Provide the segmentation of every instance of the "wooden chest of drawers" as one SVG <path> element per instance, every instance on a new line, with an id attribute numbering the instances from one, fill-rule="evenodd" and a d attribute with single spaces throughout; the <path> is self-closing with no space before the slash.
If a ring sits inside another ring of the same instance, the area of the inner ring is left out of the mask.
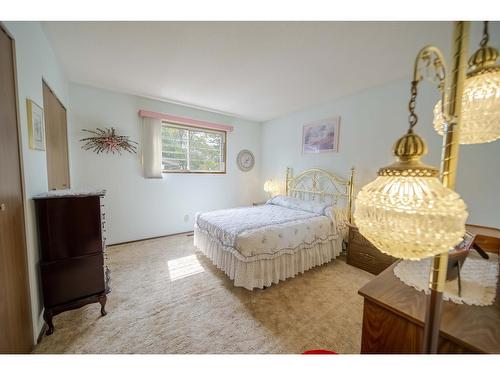
<path id="1" fill-rule="evenodd" d="M 350 225 L 349 228 L 349 237 L 347 249 L 347 264 L 360 268 L 373 274 L 377 275 L 391 265 L 396 259 L 381 252 L 364 237 L 361 234 L 356 226 Z"/>
<path id="2" fill-rule="evenodd" d="M 40 256 L 40 270 L 44 307 L 44 318 L 48 326 L 47 335 L 51 335 L 54 330 L 52 317 L 62 312 L 80 307 L 90 303 L 99 302 L 101 306 L 101 315 L 105 315 L 106 292 L 108 292 L 109 274 L 106 270 L 105 261 L 104 215 L 102 202 L 103 192 L 84 194 L 76 194 L 51 192 L 34 198 L 37 216 L 38 225 Z"/>

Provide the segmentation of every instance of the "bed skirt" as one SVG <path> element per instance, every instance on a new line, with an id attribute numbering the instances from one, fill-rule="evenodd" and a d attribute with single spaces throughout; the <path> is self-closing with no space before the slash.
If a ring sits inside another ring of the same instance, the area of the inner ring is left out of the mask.
<path id="1" fill-rule="evenodd" d="M 268 287 L 273 283 L 278 283 L 314 267 L 328 262 L 337 257 L 342 252 L 342 238 L 338 238 L 321 243 L 318 243 L 312 247 L 300 249 L 291 254 L 283 254 L 271 259 L 264 259 L 245 262 L 239 259 L 230 251 L 224 246 L 210 237 L 207 233 L 195 227 L 194 234 L 194 245 L 220 269 L 225 272 L 237 287 L 243 287 L 249 290 L 256 288 Z"/>

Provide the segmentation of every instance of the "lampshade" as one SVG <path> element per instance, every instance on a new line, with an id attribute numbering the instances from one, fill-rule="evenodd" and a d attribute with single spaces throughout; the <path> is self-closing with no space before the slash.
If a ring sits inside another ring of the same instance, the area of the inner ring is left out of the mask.
<path id="1" fill-rule="evenodd" d="M 460 128 L 459 142 L 462 144 L 473 144 L 491 142 L 500 138 L 500 69 L 495 71 L 466 78 L 462 100 L 462 118 Z M 443 118 L 440 101 L 434 106 L 434 127 L 440 135 L 444 135 L 446 123 Z"/>
<path id="2" fill-rule="evenodd" d="M 266 180 L 264 184 L 264 191 L 268 193 L 269 193 L 270 196 L 277 195 L 279 192 L 279 187 L 278 183 L 273 180 Z"/>
<path id="3" fill-rule="evenodd" d="M 267 180 L 266 182 L 265 180 L 264 187 L 264 191 L 269 193 L 270 192 L 272 191 L 272 180 Z"/>
<path id="4" fill-rule="evenodd" d="M 443 186 L 439 180 L 437 170 L 420 162 L 420 157 L 426 153 L 426 146 L 422 139 L 410 130 L 406 135 L 398 140 L 394 147 L 394 154 L 397 158 L 397 162 L 379 170 L 377 179 L 362 188 L 356 199 L 355 205 L 354 220 L 360 232 L 381 251 L 397 258 L 410 259 L 420 259 L 448 251 L 461 241 L 464 234 L 467 215 L 465 203 L 456 192 Z"/>
<path id="5" fill-rule="evenodd" d="M 487 46 L 487 29 L 485 29 L 485 38 L 481 43 L 481 48 L 472 55 L 469 61 L 469 72 L 465 81 L 462 99 L 462 110 L 459 139 L 459 143 L 464 144 L 473 144 L 491 142 L 500 138 L 500 66 L 495 65 L 498 55 L 498 51 L 494 48 Z M 434 106 L 434 128 L 440 135 L 444 134 L 446 127 L 446 122 L 443 118 L 441 100 Z"/>

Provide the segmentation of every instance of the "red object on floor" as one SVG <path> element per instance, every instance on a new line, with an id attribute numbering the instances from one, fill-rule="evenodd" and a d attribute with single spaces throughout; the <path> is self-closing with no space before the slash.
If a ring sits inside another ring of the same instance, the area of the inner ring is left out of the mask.
<path id="1" fill-rule="evenodd" d="M 339 354 L 333 351 L 331 351 L 319 349 L 317 350 L 309 350 L 302 353 L 303 354 Z"/>

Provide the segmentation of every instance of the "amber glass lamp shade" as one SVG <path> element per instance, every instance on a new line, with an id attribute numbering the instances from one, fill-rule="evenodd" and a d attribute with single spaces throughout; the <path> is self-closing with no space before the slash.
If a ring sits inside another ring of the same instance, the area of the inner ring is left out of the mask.
<path id="1" fill-rule="evenodd" d="M 464 144 L 475 144 L 491 142 L 500 139 L 500 66 L 495 65 L 498 55 L 497 50 L 491 47 L 485 46 L 479 49 L 469 60 L 469 72 L 465 81 L 462 99 L 461 120 L 459 138 L 459 143 Z M 442 113 L 441 99 L 434 107 L 434 128 L 442 136 L 446 129 L 446 122 Z"/>
<path id="2" fill-rule="evenodd" d="M 461 241 L 464 234 L 467 215 L 465 203 L 456 192 L 443 186 L 439 179 L 437 170 L 420 162 L 420 158 L 427 150 L 422 138 L 410 132 L 395 143 L 394 152 L 398 162 L 379 170 L 377 178 L 362 188 L 356 197 L 354 219 L 359 231 L 381 251 L 397 258 L 408 259 L 421 259 L 448 251 Z"/>

